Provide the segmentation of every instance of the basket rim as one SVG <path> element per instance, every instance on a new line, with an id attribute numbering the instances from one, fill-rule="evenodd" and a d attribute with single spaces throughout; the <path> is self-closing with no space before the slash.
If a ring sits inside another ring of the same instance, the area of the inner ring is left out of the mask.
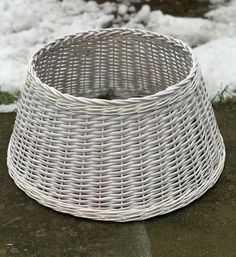
<path id="1" fill-rule="evenodd" d="M 161 33 L 152 32 L 147 30 L 124 28 L 106 28 L 104 29 L 99 29 L 95 30 L 83 31 L 73 34 L 67 35 L 63 37 L 57 39 L 38 50 L 32 57 L 30 61 L 28 72 L 36 85 L 49 92 L 53 94 L 55 98 L 59 98 L 63 99 L 63 102 L 66 101 L 77 103 L 88 104 L 93 105 L 93 104 L 102 106 L 115 105 L 136 104 L 146 102 L 173 95 L 177 93 L 184 85 L 188 84 L 195 75 L 198 67 L 197 59 L 191 48 L 184 42 L 171 36 L 168 36 Z M 138 97 L 132 97 L 125 99 L 113 99 L 111 100 L 95 98 L 89 98 L 81 96 L 74 96 L 67 93 L 63 93 L 59 90 L 45 83 L 37 76 L 35 68 L 38 57 L 45 51 L 49 50 L 51 47 L 55 46 L 63 41 L 65 42 L 73 38 L 85 36 L 90 36 L 94 34 L 105 34 L 110 32 L 115 34 L 122 33 L 130 33 L 139 34 L 143 36 L 150 36 L 154 37 L 157 36 L 170 41 L 180 44 L 187 50 L 190 55 L 192 61 L 192 65 L 187 76 L 183 79 L 177 83 L 169 86 L 163 90 L 157 92 L 146 96 Z M 44 95 L 47 97 L 47 94 Z"/>

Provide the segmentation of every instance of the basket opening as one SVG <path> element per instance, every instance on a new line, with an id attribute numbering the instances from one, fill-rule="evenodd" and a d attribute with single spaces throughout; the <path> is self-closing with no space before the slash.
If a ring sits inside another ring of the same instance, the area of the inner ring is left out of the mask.
<path id="1" fill-rule="evenodd" d="M 167 39 L 162 36 L 151 34 L 151 37 L 131 33 L 99 35 L 99 34 L 91 37 L 79 37 L 71 36 L 71 38 L 66 40 L 62 40 L 39 53 L 34 67 L 36 74 L 42 82 L 62 92 L 75 96 L 81 96 L 91 98 L 116 99 L 122 98 L 139 97 L 154 94 L 165 89 L 169 86 L 173 85 L 181 81 L 187 77 L 192 67 L 192 55 L 184 46 L 176 41 Z"/>

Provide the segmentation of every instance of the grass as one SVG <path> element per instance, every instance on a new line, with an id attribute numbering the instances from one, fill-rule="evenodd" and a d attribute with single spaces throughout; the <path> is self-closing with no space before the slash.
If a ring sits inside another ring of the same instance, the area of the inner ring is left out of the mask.
<path id="1" fill-rule="evenodd" d="M 6 104 L 4 105 L 14 103 L 16 101 L 17 101 L 19 94 L 14 95 L 10 93 L 6 92 L 0 91 L 0 105 L 2 104 Z"/>

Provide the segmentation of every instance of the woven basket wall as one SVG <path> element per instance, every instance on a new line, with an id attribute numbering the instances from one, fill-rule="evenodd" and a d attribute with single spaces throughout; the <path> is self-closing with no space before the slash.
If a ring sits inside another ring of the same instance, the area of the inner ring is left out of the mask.
<path id="1" fill-rule="evenodd" d="M 48 45 L 35 54 L 30 65 L 26 82 L 19 105 L 15 124 L 8 151 L 8 161 L 9 173 L 19 187 L 38 202 L 55 210 L 77 216 L 100 220 L 124 221 L 139 220 L 166 213 L 185 206 L 199 197 L 214 185 L 222 171 L 225 157 L 224 145 L 199 70 L 196 60 L 191 51 L 183 42 L 161 35 L 137 30 L 123 29 L 108 29 L 77 34 L 60 39 Z"/>

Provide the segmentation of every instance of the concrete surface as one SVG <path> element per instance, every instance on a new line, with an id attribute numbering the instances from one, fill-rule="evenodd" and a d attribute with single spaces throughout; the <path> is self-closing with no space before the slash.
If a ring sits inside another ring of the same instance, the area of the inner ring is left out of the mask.
<path id="1" fill-rule="evenodd" d="M 8 174 L 6 163 L 6 151 L 16 114 L 0 114 L 0 257 L 129 257 L 236 257 L 236 172 L 235 167 L 236 145 L 236 105 L 220 105 L 214 110 L 226 145 L 227 153 L 225 168 L 222 175 L 216 185 L 202 197 L 187 207 L 170 214 L 140 222 L 124 223 L 126 224 L 98 222 L 76 218 L 56 212 L 40 205 L 28 197 L 20 190 L 16 186 Z"/>

